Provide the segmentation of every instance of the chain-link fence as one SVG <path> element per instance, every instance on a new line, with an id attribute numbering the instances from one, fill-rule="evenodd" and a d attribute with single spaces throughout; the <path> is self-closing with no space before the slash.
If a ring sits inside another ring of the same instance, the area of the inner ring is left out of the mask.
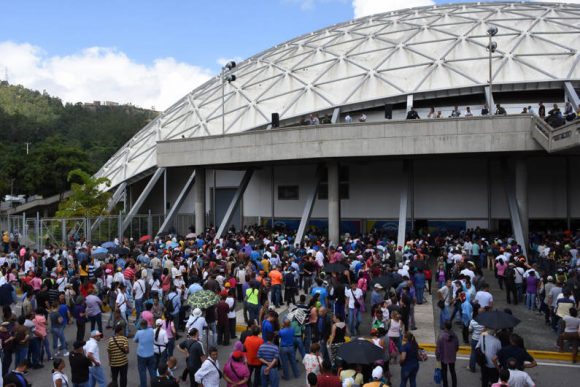
<path id="1" fill-rule="evenodd" d="M 12 216 L 0 217 L 0 230 L 9 232 L 13 238 L 17 238 L 21 244 L 38 249 L 42 249 L 49 245 L 61 245 L 70 244 L 83 239 L 98 243 L 113 240 L 121 237 L 138 239 L 144 235 L 154 236 L 158 234 L 165 218 L 164 214 L 138 214 L 133 217 L 122 233 L 120 231 L 125 219 L 123 214 L 93 218 L 49 218 L 18 216 Z M 186 235 L 194 222 L 194 214 L 177 214 L 164 231 L 181 235 Z"/>

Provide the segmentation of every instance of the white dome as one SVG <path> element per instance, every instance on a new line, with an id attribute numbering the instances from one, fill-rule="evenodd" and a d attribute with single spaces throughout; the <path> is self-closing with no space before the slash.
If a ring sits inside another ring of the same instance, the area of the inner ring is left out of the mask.
<path id="1" fill-rule="evenodd" d="M 495 3 L 458 4 L 426 7 L 379 14 L 332 26 L 283 43 L 239 63 L 235 70 L 236 82 L 222 84 L 219 75 L 197 88 L 173 105 L 139 132 L 102 167 L 96 176 L 106 176 L 116 185 L 156 166 L 156 141 L 216 135 L 222 135 L 222 87 L 225 95 L 225 135 L 265 127 L 270 123 L 272 113 L 278 112 L 282 121 L 293 122 L 312 112 L 330 112 L 337 107 L 378 106 L 410 94 L 418 95 L 434 91 L 486 86 L 488 79 L 487 29 L 491 25 L 497 26 L 499 33 L 493 38 L 498 47 L 493 57 L 493 85 L 520 84 L 580 79 L 579 53 L 580 43 L 580 7 L 568 4 L 546 3 Z"/>

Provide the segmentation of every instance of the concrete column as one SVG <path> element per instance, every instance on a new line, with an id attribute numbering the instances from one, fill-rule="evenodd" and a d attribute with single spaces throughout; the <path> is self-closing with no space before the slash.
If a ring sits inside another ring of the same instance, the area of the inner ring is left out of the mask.
<path id="1" fill-rule="evenodd" d="M 339 181 L 339 167 L 338 162 L 327 162 L 328 193 L 328 225 L 329 241 L 335 245 L 339 243 L 340 237 L 340 204 Z"/>
<path id="2" fill-rule="evenodd" d="M 195 194 L 194 210 L 195 214 L 195 230 L 197 234 L 203 233 L 205 231 L 206 209 L 206 170 L 203 168 L 196 168 L 196 180 L 194 184 Z"/>
<path id="3" fill-rule="evenodd" d="M 517 158 L 515 164 L 515 193 L 519 211 L 522 230 L 524 241 L 520 242 L 525 244 L 526 251 L 527 250 L 529 231 L 528 199 L 527 178 L 527 166 L 525 158 Z"/>

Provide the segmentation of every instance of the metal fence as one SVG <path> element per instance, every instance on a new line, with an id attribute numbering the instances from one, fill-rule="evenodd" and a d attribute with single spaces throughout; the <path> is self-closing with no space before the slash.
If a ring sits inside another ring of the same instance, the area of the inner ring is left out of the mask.
<path id="1" fill-rule="evenodd" d="M 40 250 L 49 245 L 63 245 L 72 243 L 82 239 L 98 242 L 110 241 L 116 238 L 133 238 L 137 240 L 144 235 L 157 235 L 165 219 L 163 214 L 149 214 L 136 214 L 122 234 L 120 232 L 124 218 L 124 214 L 105 216 L 98 218 L 43 218 L 38 215 L 32 218 L 25 215 L 0 217 L 0 230 L 9 232 L 13 236 L 18 237 L 20 243 Z M 190 226 L 194 223 L 194 214 L 177 214 L 164 231 L 181 235 L 186 235 L 189 231 Z"/>

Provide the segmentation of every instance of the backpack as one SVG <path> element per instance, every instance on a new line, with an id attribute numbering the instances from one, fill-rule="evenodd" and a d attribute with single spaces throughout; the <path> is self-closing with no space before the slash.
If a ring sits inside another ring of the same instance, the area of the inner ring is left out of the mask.
<path id="1" fill-rule="evenodd" d="M 515 282 L 515 269 L 513 268 L 509 268 L 505 271 L 504 275 L 505 281 L 508 282 Z"/>
<path id="2" fill-rule="evenodd" d="M 173 300 L 176 296 L 177 298 L 177 294 L 176 294 L 172 297 L 167 299 L 164 303 L 165 309 L 167 314 L 173 314 L 175 309 L 174 307 Z"/>

